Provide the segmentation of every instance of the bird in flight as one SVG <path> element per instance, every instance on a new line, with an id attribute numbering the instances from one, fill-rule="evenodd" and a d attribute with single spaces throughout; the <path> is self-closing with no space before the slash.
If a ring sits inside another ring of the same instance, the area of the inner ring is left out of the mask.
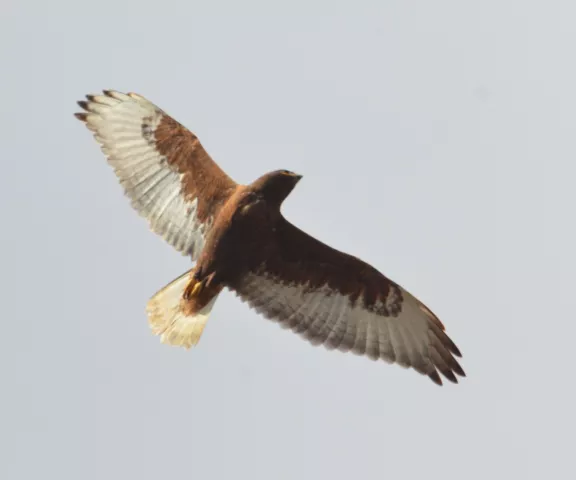
<path id="1" fill-rule="evenodd" d="M 436 315 L 414 296 L 364 261 L 330 247 L 296 227 L 280 213 L 282 203 L 302 177 L 285 169 L 267 173 L 248 185 L 237 184 L 215 163 L 194 134 L 140 94 L 104 90 L 103 95 L 86 95 L 87 100 L 77 102 L 85 112 L 75 114 L 93 133 L 136 211 L 148 221 L 151 228 L 177 250 L 195 261 L 194 267 L 157 292 L 149 301 L 146 309 L 151 330 L 166 344 L 190 348 L 198 343 L 217 297 L 224 288 L 231 290 L 263 316 L 300 335 L 313 344 L 400 365 L 426 375 L 436 384 L 443 385 L 440 373 L 451 382 L 458 383 L 457 376 L 466 376 L 455 357 L 462 356 Z"/>

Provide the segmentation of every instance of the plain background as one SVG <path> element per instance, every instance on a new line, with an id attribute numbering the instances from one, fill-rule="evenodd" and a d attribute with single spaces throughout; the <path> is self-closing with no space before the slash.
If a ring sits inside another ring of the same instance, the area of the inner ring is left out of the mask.
<path id="1" fill-rule="evenodd" d="M 444 479 L 575 479 L 574 450 L 575 219 L 576 89 L 574 1 L 398 1 L 184 2 L 3 0 L 0 12 L 0 151 L 2 332 L 0 336 L 0 478 L 5 479 L 278 479 L 421 478 Z M 154 234 L 132 210 L 91 134 L 73 117 L 78 99 L 106 88 L 142 93 L 198 134 L 206 149 L 235 180 L 245 183 L 276 167 L 291 169 L 305 176 L 284 206 L 288 219 L 335 247 L 358 255 L 413 292 L 438 313 L 462 351 L 467 380 L 439 388 L 415 372 L 312 346 L 254 313 L 230 293 L 220 296 L 198 348 L 188 352 L 163 345 L 149 332 L 144 309 L 147 298 L 192 265 Z"/>

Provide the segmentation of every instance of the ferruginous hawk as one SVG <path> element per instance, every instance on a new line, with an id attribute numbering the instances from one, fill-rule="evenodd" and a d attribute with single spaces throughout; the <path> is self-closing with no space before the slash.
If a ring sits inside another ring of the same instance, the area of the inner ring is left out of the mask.
<path id="1" fill-rule="evenodd" d="M 175 248 L 196 262 L 194 267 L 156 293 L 147 304 L 148 319 L 153 332 L 165 343 L 189 348 L 198 342 L 217 296 L 226 287 L 264 316 L 295 332 L 314 344 L 410 367 L 441 385 L 440 373 L 454 383 L 465 373 L 455 358 L 462 356 L 436 315 L 413 295 L 362 260 L 334 249 L 300 230 L 283 217 L 279 208 L 300 179 L 300 175 L 284 170 L 269 172 L 248 185 L 238 185 L 214 162 L 194 134 L 142 96 L 105 90 L 103 95 L 87 95 L 87 101 L 77 102 L 86 111 L 75 115 L 92 131 L 136 211 L 148 220 L 151 228 Z"/>

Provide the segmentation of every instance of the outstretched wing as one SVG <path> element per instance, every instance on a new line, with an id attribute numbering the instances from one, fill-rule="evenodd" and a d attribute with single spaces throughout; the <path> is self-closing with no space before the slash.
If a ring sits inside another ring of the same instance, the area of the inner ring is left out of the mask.
<path id="1" fill-rule="evenodd" d="M 260 313 L 299 334 L 314 344 L 362 355 L 411 368 L 427 376 L 438 385 L 442 384 L 438 370 L 450 381 L 457 383 L 456 375 L 466 375 L 454 357 L 461 355 L 457 347 L 447 335 L 441 322 L 426 306 L 404 289 L 361 260 L 331 248 L 283 220 L 264 263 L 230 286 L 241 298 Z"/>
<path id="2" fill-rule="evenodd" d="M 87 95 L 87 101 L 77 102 L 87 112 L 75 114 L 94 134 L 136 211 L 148 220 L 152 230 L 182 253 L 196 259 L 203 246 L 205 236 L 211 225 L 212 220 L 237 186 L 218 166 L 204 149 L 195 135 L 145 98 L 133 93 L 124 94 L 116 91 L 104 91 L 104 95 Z"/>

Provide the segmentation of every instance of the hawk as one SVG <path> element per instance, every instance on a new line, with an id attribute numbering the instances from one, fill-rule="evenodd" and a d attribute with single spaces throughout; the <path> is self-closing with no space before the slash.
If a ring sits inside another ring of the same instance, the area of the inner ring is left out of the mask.
<path id="1" fill-rule="evenodd" d="M 147 304 L 148 320 L 153 333 L 160 336 L 162 343 L 189 348 L 198 343 L 217 297 L 224 288 L 231 290 L 263 316 L 298 334 L 313 344 L 399 365 L 426 375 L 436 384 L 442 385 L 440 373 L 451 382 L 458 383 L 457 376 L 466 376 L 455 357 L 461 357 L 460 351 L 447 334 L 439 318 L 412 294 L 364 261 L 330 247 L 296 227 L 281 214 L 281 205 L 302 177 L 285 169 L 267 173 L 248 185 L 237 184 L 215 163 L 194 134 L 154 104 L 138 94 L 105 90 L 102 95 L 86 95 L 87 100 L 78 102 L 84 112 L 74 114 L 92 131 L 136 211 L 148 221 L 151 229 L 184 255 L 191 257 L 194 267 L 156 293 Z"/>

